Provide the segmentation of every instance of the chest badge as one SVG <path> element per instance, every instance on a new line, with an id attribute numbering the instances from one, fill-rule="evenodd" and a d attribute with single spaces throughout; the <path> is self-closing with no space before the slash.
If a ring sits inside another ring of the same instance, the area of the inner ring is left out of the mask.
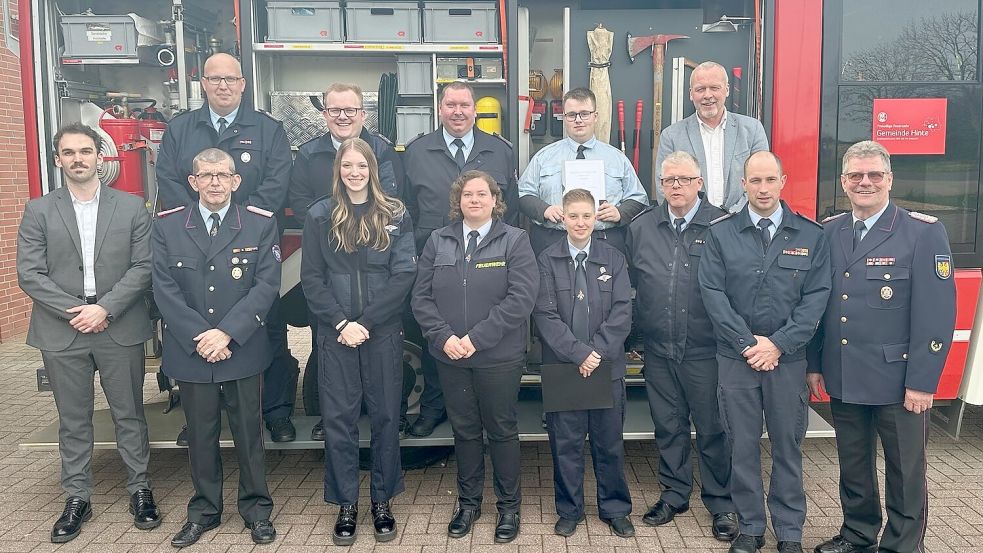
<path id="1" fill-rule="evenodd" d="M 232 268 L 231 275 L 234 280 L 238 280 L 242 278 L 243 274 L 243 271 L 241 267 L 236 266 Z"/>
<path id="2" fill-rule="evenodd" d="M 231 260 L 232 264 L 239 264 L 240 260 L 238 257 L 233 257 Z"/>
<path id="3" fill-rule="evenodd" d="M 251 160 L 251 154 L 248 152 L 242 152 L 240 158 L 243 163 L 249 163 Z"/>
<path id="4" fill-rule="evenodd" d="M 943 345 L 942 341 L 936 340 L 932 340 L 929 346 L 932 353 L 938 353 L 942 351 Z"/>
<path id="5" fill-rule="evenodd" d="M 883 286 L 880 290 L 880 297 L 884 300 L 890 300 L 893 296 L 894 293 L 892 288 L 889 286 Z"/>
<path id="6" fill-rule="evenodd" d="M 602 274 L 606 273 L 606 268 L 602 266 L 599 269 L 600 274 Z"/>
<path id="7" fill-rule="evenodd" d="M 576 296 L 576 299 L 579 301 L 583 301 L 585 297 L 583 290 L 579 290 Z"/>
<path id="8" fill-rule="evenodd" d="M 608 274 L 604 274 L 600 276 L 596 279 L 602 282 L 607 282 L 611 277 L 612 276 Z"/>

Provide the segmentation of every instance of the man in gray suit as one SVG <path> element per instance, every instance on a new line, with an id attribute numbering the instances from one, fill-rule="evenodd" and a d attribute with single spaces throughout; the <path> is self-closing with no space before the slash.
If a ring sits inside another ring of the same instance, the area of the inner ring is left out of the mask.
<path id="1" fill-rule="evenodd" d="M 731 212 L 739 212 L 747 200 L 741 183 L 744 163 L 751 154 L 757 151 L 770 150 L 763 126 L 757 119 L 726 111 L 726 100 L 730 93 L 727 70 L 716 62 L 703 62 L 692 71 L 690 79 L 690 98 L 697 112 L 662 130 L 656 164 L 653 170 L 657 171 L 656 182 L 660 180 L 662 162 L 670 153 L 679 150 L 685 151 L 697 158 L 704 173 L 705 194 L 709 203 Z M 661 187 L 656 187 L 657 199 L 662 204 L 663 198 Z"/>
<path id="2" fill-rule="evenodd" d="M 20 287 L 34 302 L 27 343 L 40 349 L 59 414 L 59 449 L 62 462 L 61 484 L 68 496 L 64 510 L 51 531 L 51 542 L 62 543 L 74 539 L 91 515 L 93 426 L 94 374 L 97 370 L 115 422 L 118 449 L 128 472 L 127 485 L 135 525 L 142 530 L 160 526 L 161 517 L 151 492 L 148 477 L 149 450 L 148 433 L 143 407 L 144 355 L 143 343 L 151 337 L 151 326 L 145 296 L 151 281 L 150 217 L 142 199 L 101 185 L 96 171 L 102 160 L 99 135 L 89 127 L 75 122 L 60 129 L 54 137 L 55 164 L 62 169 L 66 186 L 27 203 L 18 234 L 17 268 Z"/>

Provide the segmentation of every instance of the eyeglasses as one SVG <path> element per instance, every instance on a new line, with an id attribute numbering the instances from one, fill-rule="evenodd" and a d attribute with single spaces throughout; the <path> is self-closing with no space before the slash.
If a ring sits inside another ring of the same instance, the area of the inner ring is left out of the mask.
<path id="1" fill-rule="evenodd" d="M 889 172 L 879 171 L 872 171 L 870 172 L 852 172 L 843 174 L 849 182 L 856 184 L 862 182 L 865 175 L 873 185 L 880 183 Z"/>
<path id="2" fill-rule="evenodd" d="M 226 76 L 222 77 L 218 76 L 206 76 L 202 78 L 210 84 L 214 86 L 217 86 L 224 82 L 226 85 L 231 87 L 243 79 L 243 77 L 231 76 Z"/>
<path id="3" fill-rule="evenodd" d="M 584 111 L 576 112 L 567 112 L 562 115 L 566 121 L 572 122 L 576 121 L 578 117 L 583 121 L 585 121 L 592 115 L 597 111 L 588 111 Z"/>
<path id="4" fill-rule="evenodd" d="M 682 187 L 688 186 L 695 180 L 701 178 L 700 176 L 676 176 L 672 177 L 661 178 L 661 182 L 662 186 L 668 188 L 672 186 L 677 183 Z"/>
<path id="5" fill-rule="evenodd" d="M 194 175 L 197 180 L 201 180 L 210 183 L 216 180 L 223 184 L 227 184 L 232 181 L 233 173 L 199 173 Z"/>
<path id="6" fill-rule="evenodd" d="M 325 111 L 330 117 L 335 118 L 339 117 L 343 113 L 348 117 L 355 117 L 362 108 L 327 108 L 323 111 Z"/>

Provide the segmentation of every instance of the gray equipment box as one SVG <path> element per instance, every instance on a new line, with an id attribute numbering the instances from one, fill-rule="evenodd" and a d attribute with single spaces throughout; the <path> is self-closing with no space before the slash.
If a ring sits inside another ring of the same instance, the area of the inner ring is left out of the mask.
<path id="1" fill-rule="evenodd" d="M 268 41 L 334 42 L 343 42 L 343 30 L 341 5 L 339 1 L 325 0 L 315 0 L 293 1 L 272 0 L 267 3 L 268 23 Z"/>
<path id="2" fill-rule="evenodd" d="M 396 115 L 397 144 L 402 146 L 421 133 L 428 133 L 434 130 L 433 117 L 433 108 L 425 106 L 396 106 Z"/>
<path id="3" fill-rule="evenodd" d="M 385 2 L 350 0 L 346 4 L 345 13 L 347 34 L 346 42 L 383 43 L 421 43 L 421 34 L 420 10 L 417 2 L 396 0 Z"/>
<path id="4" fill-rule="evenodd" d="M 424 43 L 498 43 L 496 2 L 435 2 L 424 2 L 423 15 Z"/>
<path id="5" fill-rule="evenodd" d="M 74 15 L 60 15 L 60 22 L 64 40 L 64 49 L 63 58 L 100 59 L 116 58 L 125 59 L 139 59 L 137 47 L 159 45 L 163 40 L 157 23 L 133 14 L 117 15 L 96 15 L 87 13 Z"/>
<path id="6" fill-rule="evenodd" d="M 433 92 L 433 84 L 431 56 L 397 56 L 398 95 L 430 96 Z"/>

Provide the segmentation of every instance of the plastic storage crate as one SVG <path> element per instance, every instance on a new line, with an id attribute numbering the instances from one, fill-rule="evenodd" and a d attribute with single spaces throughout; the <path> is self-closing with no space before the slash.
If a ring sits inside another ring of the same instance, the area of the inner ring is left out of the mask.
<path id="1" fill-rule="evenodd" d="M 345 12 L 347 34 L 346 41 L 351 42 L 380 43 L 421 43 L 421 32 L 420 11 L 417 2 L 397 1 L 381 2 L 357 0 L 350 0 L 346 3 Z"/>
<path id="2" fill-rule="evenodd" d="M 431 56 L 397 56 L 398 94 L 403 95 L 429 96 L 433 94 L 433 84 Z"/>
<path id="3" fill-rule="evenodd" d="M 498 43 L 496 2 L 424 2 L 423 17 L 424 43 Z"/>
<path id="4" fill-rule="evenodd" d="M 267 3 L 268 25 L 268 41 L 329 42 L 343 42 L 343 31 L 341 5 L 339 1 L 325 0 L 287 1 L 279 0 L 272 0 Z"/>
<path id="5" fill-rule="evenodd" d="M 404 145 L 415 137 L 421 133 L 428 133 L 434 130 L 433 119 L 433 111 L 431 107 L 421 106 L 396 106 L 397 145 Z"/>
<path id="6" fill-rule="evenodd" d="M 112 15 L 76 14 L 78 15 L 60 15 L 60 23 L 64 39 L 64 58 L 98 59 L 115 58 L 135 59 L 139 57 L 137 47 L 161 44 L 163 40 L 157 23 L 133 14 Z"/>

